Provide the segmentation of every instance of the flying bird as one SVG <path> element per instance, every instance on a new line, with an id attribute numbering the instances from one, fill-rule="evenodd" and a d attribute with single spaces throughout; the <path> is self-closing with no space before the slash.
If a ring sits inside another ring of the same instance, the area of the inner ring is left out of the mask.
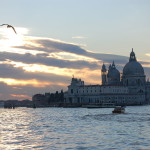
<path id="1" fill-rule="evenodd" d="M 5 26 L 6 25 L 8 29 L 9 28 L 12 28 L 15 33 L 17 34 L 17 33 L 15 29 L 12 25 L 7 24 L 3 24 L 1 25 L 0 26 Z"/>

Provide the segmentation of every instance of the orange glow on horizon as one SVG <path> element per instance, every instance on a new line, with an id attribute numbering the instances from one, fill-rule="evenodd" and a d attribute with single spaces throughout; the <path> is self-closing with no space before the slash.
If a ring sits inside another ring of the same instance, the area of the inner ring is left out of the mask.
<path id="1" fill-rule="evenodd" d="M 21 95 L 11 94 L 10 96 L 16 97 L 25 98 L 31 99 L 31 97 L 27 95 Z"/>
<path id="2" fill-rule="evenodd" d="M 7 84 L 7 85 L 14 86 L 14 85 L 19 86 L 25 86 L 29 85 L 35 87 L 44 87 L 52 85 L 67 86 L 67 84 L 62 82 L 63 83 L 59 82 L 61 83 L 57 82 L 51 82 L 41 81 L 34 79 L 25 80 L 21 80 L 9 78 L 0 78 L 0 82 L 3 82 Z"/>
<path id="3" fill-rule="evenodd" d="M 35 87 L 44 87 L 50 84 L 47 82 L 39 81 L 35 79 L 27 80 L 21 80 L 9 78 L 0 78 L 0 82 L 3 82 L 7 84 L 8 85 L 17 85 L 22 86 L 31 85 Z"/>
<path id="4" fill-rule="evenodd" d="M 100 74 L 100 69 L 91 70 L 90 68 L 75 69 L 69 68 L 61 68 L 52 66 L 48 66 L 40 64 L 27 64 L 20 62 L 13 61 L 9 60 L 4 61 L 6 62 L 0 62 L 0 64 L 10 64 L 14 66 L 12 67 L 21 68 L 27 72 L 33 72 L 46 73 L 53 74 L 61 76 L 71 77 L 73 74 L 76 75 L 81 76 L 85 76 L 85 74 L 89 76 L 94 73 L 94 74 L 99 76 Z"/>

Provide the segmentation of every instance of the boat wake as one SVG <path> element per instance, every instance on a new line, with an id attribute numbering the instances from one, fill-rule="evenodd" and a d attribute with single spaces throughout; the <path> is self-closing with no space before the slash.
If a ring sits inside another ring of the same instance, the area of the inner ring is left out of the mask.
<path id="1" fill-rule="evenodd" d="M 148 113 L 143 114 L 137 113 L 127 113 L 119 114 L 115 114 L 111 113 L 113 114 L 104 114 L 90 115 L 86 115 L 81 118 L 84 119 L 91 119 L 99 121 L 106 121 L 111 122 L 109 121 L 124 122 L 142 122 L 149 121 L 150 123 L 150 114 Z"/>

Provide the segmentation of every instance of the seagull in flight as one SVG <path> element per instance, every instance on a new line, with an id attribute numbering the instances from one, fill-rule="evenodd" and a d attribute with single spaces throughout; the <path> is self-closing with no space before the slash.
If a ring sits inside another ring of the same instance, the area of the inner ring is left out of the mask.
<path id="1" fill-rule="evenodd" d="M 12 28 L 15 33 L 17 34 L 17 33 L 15 29 L 12 25 L 7 24 L 3 24 L 1 25 L 0 26 L 5 26 L 6 25 L 8 29 L 9 28 Z"/>

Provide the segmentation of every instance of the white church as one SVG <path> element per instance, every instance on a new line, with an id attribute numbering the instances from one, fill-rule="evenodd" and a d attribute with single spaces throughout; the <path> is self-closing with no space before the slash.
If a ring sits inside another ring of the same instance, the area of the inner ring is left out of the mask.
<path id="1" fill-rule="evenodd" d="M 68 86 L 68 90 L 65 92 L 64 99 L 65 103 L 69 105 L 69 104 L 74 105 L 78 105 L 82 106 L 83 105 L 94 104 L 99 105 L 106 104 L 125 105 L 141 105 L 148 104 L 150 101 L 150 82 L 146 81 L 146 77 L 142 66 L 137 60 L 132 48 L 132 52 L 130 54 L 129 62 L 124 66 L 123 71 L 121 76 L 120 73 L 117 69 L 114 62 L 109 66 L 109 67 L 107 71 L 105 64 L 102 65 L 101 74 L 102 82 L 101 86 L 100 84 L 94 85 L 86 85 L 85 86 L 84 81 L 80 80 L 82 79 L 72 78 L 71 84 Z"/>

